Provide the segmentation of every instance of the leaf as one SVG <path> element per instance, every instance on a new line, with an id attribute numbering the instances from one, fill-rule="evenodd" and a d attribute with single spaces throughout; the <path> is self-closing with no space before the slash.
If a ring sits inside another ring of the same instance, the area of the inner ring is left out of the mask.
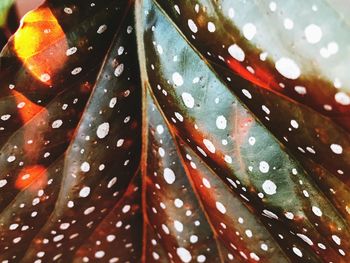
<path id="1" fill-rule="evenodd" d="M 145 47 L 147 59 L 147 69 L 153 91 L 165 114 L 171 122 L 177 134 L 187 142 L 222 179 L 229 183 L 228 178 L 232 181 L 239 180 L 240 187 L 237 187 L 237 194 L 243 194 L 246 199 L 255 209 L 262 207 L 255 212 L 276 219 L 285 221 L 282 229 L 289 229 L 296 234 L 303 235 L 300 229 L 305 229 L 312 241 L 316 243 L 325 243 L 327 247 L 332 246 L 333 241 L 326 232 L 331 233 L 330 225 L 338 225 L 340 230 L 347 229 L 345 222 L 338 216 L 336 211 L 319 191 L 316 185 L 306 174 L 295 159 L 288 154 L 265 128 L 254 121 L 254 117 L 247 112 L 236 99 L 232 102 L 232 97 L 225 87 L 220 85 L 213 73 L 207 73 L 205 63 L 200 63 L 199 59 L 182 39 L 177 41 L 176 45 L 172 44 L 178 32 L 168 30 L 169 25 L 162 25 L 158 16 L 149 11 L 150 15 L 146 23 L 148 30 L 145 34 Z M 294 237 L 282 235 L 286 243 L 283 247 L 285 253 L 289 253 L 298 261 L 298 255 L 303 255 L 311 261 L 315 261 L 318 256 L 309 250 L 315 249 L 317 254 L 321 253 L 324 258 L 331 257 L 341 258 L 337 251 L 324 253 L 320 248 L 311 248 L 300 240 L 301 245 L 296 245 Z M 220 135 L 218 131 L 220 127 L 220 116 L 232 120 L 238 117 L 243 120 L 237 125 L 243 125 L 243 129 L 236 127 Z M 290 213 L 303 220 L 297 225 L 286 217 Z M 225 116 L 220 113 L 228 114 L 232 105 L 240 107 L 230 115 Z M 235 149 L 234 143 L 239 142 L 238 151 L 231 157 L 230 149 Z M 185 99 L 190 96 L 197 99 L 191 104 Z M 318 208 L 323 212 L 323 216 L 318 220 Z M 316 223 L 321 230 L 319 231 L 312 226 Z M 163 53 L 159 56 L 155 55 L 162 49 Z M 219 127 L 214 126 L 219 117 Z M 346 233 L 332 233 L 338 236 Z M 243 144 L 242 137 L 246 136 Z M 215 106 L 215 99 L 219 102 Z M 163 36 L 166 29 L 167 35 Z M 284 207 L 279 207 L 282 202 Z M 300 253 L 300 248 L 305 249 Z"/>
<path id="2" fill-rule="evenodd" d="M 255 2 L 247 3 L 243 2 L 221 1 L 217 4 L 207 1 L 195 1 L 189 5 L 177 5 L 177 1 L 169 1 L 157 0 L 156 2 L 166 11 L 181 29 L 181 30 L 208 60 L 231 70 L 237 73 L 262 88 L 270 90 L 312 107 L 323 115 L 328 116 L 340 125 L 347 127 L 349 100 L 344 61 L 340 57 L 348 55 L 343 47 L 348 26 L 339 14 L 324 1 L 316 1 L 314 5 L 305 2 L 299 7 L 303 11 L 303 20 L 298 20 L 298 8 L 294 8 L 292 3 L 282 1 L 256 4 Z M 334 24 L 339 25 L 335 31 L 329 28 Z M 238 12 L 242 12 L 249 15 L 241 17 Z M 281 39 L 276 38 L 277 34 L 281 34 Z M 272 24 L 274 30 L 269 30 Z M 328 16 L 329 20 L 323 18 Z M 332 40 L 327 44 L 328 39 Z"/>
<path id="3" fill-rule="evenodd" d="M 55 46 L 55 42 L 43 40 L 44 49 L 30 57 L 34 69 L 42 67 L 41 63 L 36 68 L 37 56 L 41 57 L 46 53 L 50 56 L 52 48 L 65 55 L 69 61 L 60 68 L 53 65 L 55 75 L 50 86 L 45 81 L 37 80 L 35 72 L 24 72 L 28 66 L 27 61 L 20 62 L 14 55 L 16 51 L 11 41 L 3 52 L 3 58 L 14 63 L 9 63 L 12 73 L 3 83 L 4 91 L 9 93 L 4 98 L 14 106 L 23 101 L 16 101 L 16 97 L 25 98 L 25 105 L 6 121 L 7 140 L 2 144 L 2 186 L 1 205 L 3 213 L 0 217 L 7 225 L 3 227 L 8 230 L 14 219 L 19 226 L 13 230 L 14 239 L 8 235 L 2 241 L 4 259 L 9 255 L 25 261 L 34 261 L 38 256 L 42 260 L 71 260 L 75 251 L 71 247 L 78 248 L 122 196 L 139 165 L 138 159 L 140 147 L 138 125 L 140 98 L 136 88 L 139 84 L 137 77 L 131 80 L 133 69 L 125 66 L 123 75 L 117 78 L 115 71 L 129 59 L 135 58 L 136 54 L 128 53 L 128 42 L 132 42 L 128 22 L 132 18 L 132 14 L 120 24 L 120 28 L 113 32 L 114 16 L 128 13 L 127 2 L 108 2 L 87 8 L 85 3 L 74 7 L 76 15 L 70 19 L 76 22 L 78 27 L 61 24 L 67 36 L 73 36 L 65 43 L 71 43 L 67 52 L 62 45 Z M 70 12 L 54 6 L 45 5 L 25 18 L 29 20 L 48 12 L 65 17 L 70 16 Z M 38 110 L 30 116 L 25 115 L 27 106 Z M 94 20 L 99 21 L 98 26 L 91 27 L 87 26 Z M 61 159 L 60 170 L 56 171 L 55 162 Z M 74 70 L 78 66 L 84 69 L 77 76 Z M 105 28 L 111 27 L 110 31 L 100 32 L 100 24 Z M 75 226 L 78 213 L 83 219 Z M 56 41 L 65 42 L 62 34 Z M 16 214 L 9 214 L 11 206 Z M 7 76 L 7 67 L 2 72 Z M 25 233 L 22 226 L 28 226 Z M 51 175 L 51 169 L 57 173 Z M 43 221 L 36 221 L 39 216 Z M 119 171 L 117 179 L 115 170 Z M 126 49 L 120 52 L 122 46 Z M 17 195 L 18 191 L 24 195 Z M 83 35 L 85 40 L 81 41 Z M 137 131 L 130 133 L 126 131 Z"/>
<path id="4" fill-rule="evenodd" d="M 4 25 L 6 22 L 7 17 L 9 10 L 11 7 L 14 1 L 12 0 L 2 0 L 0 4 L 0 27 L 4 26 Z"/>
<path id="5" fill-rule="evenodd" d="M 122 199 L 118 201 L 114 207 L 104 219 L 96 228 L 88 240 L 77 250 L 73 262 L 83 262 L 87 260 L 99 260 L 106 257 L 110 258 L 110 262 L 121 260 L 127 261 L 130 260 L 137 261 L 141 256 L 142 248 L 142 244 L 139 240 L 139 235 L 142 231 L 142 213 L 140 205 L 141 201 L 141 191 L 140 176 L 138 173 L 132 180 Z M 98 246 L 94 250 L 95 244 Z M 116 247 L 120 248 L 118 250 L 114 249 Z"/>
<path id="6" fill-rule="evenodd" d="M 309 158 L 323 166 L 337 176 L 342 175 L 349 170 L 349 157 L 346 150 L 349 146 L 349 137 L 348 132 L 343 131 L 337 124 L 342 126 L 347 125 L 348 111 L 340 110 L 345 106 L 340 103 L 333 107 L 331 118 L 334 122 L 329 121 L 324 115 L 330 115 L 324 110 L 316 109 L 314 103 L 318 103 L 318 99 L 321 95 L 328 105 L 333 105 L 335 97 L 322 93 L 328 89 L 339 90 L 329 85 L 325 89 L 314 85 L 308 87 L 309 92 L 304 96 L 310 96 L 310 101 L 302 99 L 297 92 L 290 93 L 287 88 L 294 89 L 293 85 L 306 86 L 286 78 L 276 81 L 285 88 L 278 87 L 275 91 L 272 81 L 259 82 L 259 78 L 281 78 L 280 74 L 276 73 L 275 65 L 265 66 L 269 61 L 255 60 L 259 56 L 250 52 L 256 52 L 260 49 L 254 46 L 256 41 L 267 43 L 263 33 L 257 32 L 251 42 L 244 35 L 244 29 L 248 25 L 256 27 L 261 26 L 264 33 L 269 31 L 263 30 L 269 22 L 261 21 L 254 25 L 250 23 L 243 25 L 243 21 L 233 19 L 229 17 L 235 9 L 234 4 L 228 9 L 213 9 L 213 17 L 217 16 L 220 22 L 222 16 L 227 22 L 222 25 L 233 29 L 223 31 L 218 27 L 213 34 L 218 36 L 224 42 L 224 46 L 229 47 L 228 41 L 239 44 L 247 49 L 243 54 L 246 59 L 240 63 L 230 55 L 229 51 L 224 55 L 212 57 L 215 52 L 210 52 L 210 58 L 206 51 L 201 52 L 212 62 L 218 73 L 236 95 L 240 97 L 254 113 L 285 145 L 286 143 L 293 145 L 288 147 L 298 154 L 303 153 L 307 154 Z M 198 49 L 213 50 L 223 43 L 207 41 L 203 32 L 207 32 L 207 28 L 199 29 L 193 42 Z M 174 20 L 179 22 L 183 31 L 189 37 L 193 34 L 186 23 L 186 16 L 195 16 L 195 10 L 186 7 L 181 16 L 177 14 L 175 9 L 171 6 L 171 14 L 175 17 Z M 227 71 L 232 71 L 232 63 L 238 67 L 249 67 L 243 70 L 238 76 Z M 304 77 L 300 77 L 295 81 L 305 81 L 315 77 L 305 69 Z M 311 62 L 321 59 L 318 54 L 304 52 L 306 58 L 310 57 Z M 280 16 L 271 11 L 266 16 L 269 21 L 280 20 Z M 257 6 L 237 4 L 243 11 L 250 6 L 255 12 L 260 12 Z M 340 156 L 331 150 L 336 145 L 340 145 L 344 153 Z M 280 55 L 275 51 L 270 50 L 270 44 L 265 51 L 273 57 Z M 259 71 L 252 73 L 248 70 L 252 68 L 264 69 L 259 76 Z M 333 13 L 332 9 L 321 6 L 324 12 Z M 300 43 L 300 51 L 305 50 L 308 44 Z M 288 8 L 288 4 L 279 4 L 280 9 L 284 10 Z M 297 56 L 292 48 L 284 52 L 291 52 L 290 56 Z M 298 103 L 307 105 L 317 110 L 320 114 Z M 320 71 L 324 69 L 320 61 L 317 65 Z M 227 32 L 237 32 L 232 38 Z M 287 96 L 295 101 L 285 99 L 280 95 Z M 162 4 L 163 8 L 169 9 L 170 5 Z M 257 86 L 252 85 L 243 79 L 248 79 Z M 296 31 L 303 25 L 295 24 Z M 341 34 L 334 34 L 334 39 L 338 39 Z M 224 69 L 216 64 L 225 64 Z M 339 30 L 345 30 L 343 23 Z M 242 87 L 241 89 L 235 88 L 236 84 Z M 343 48 L 339 49 L 339 53 L 344 52 Z M 215 18 L 208 19 L 215 23 Z M 327 126 L 319 124 L 327 122 Z M 229 6 L 229 0 L 224 4 Z M 186 14 L 188 8 L 191 14 Z M 204 11 L 202 16 L 208 16 Z M 340 69 L 336 74 L 342 74 Z M 298 104 L 298 111 L 294 108 Z M 198 4 L 198 10 L 202 10 Z M 225 56 L 226 60 L 221 61 Z M 344 85 L 343 90 L 348 86 Z M 283 111 L 283 115 L 278 113 Z M 329 154 L 333 158 L 328 158 Z M 197 40 L 200 44 L 196 45 Z M 202 12 L 198 11 L 201 16 Z"/>
<path id="7" fill-rule="evenodd" d="M 16 8 L 16 6 L 13 0 L 5 0 L 0 2 L 0 49 L 2 49 L 7 42 L 10 36 L 15 33 L 19 25 L 18 16 Z"/>
<path id="8" fill-rule="evenodd" d="M 145 225 L 153 226 L 154 230 L 161 238 L 164 249 L 172 254 L 177 261 L 189 258 L 205 258 L 209 261 L 215 262 L 220 260 L 218 248 L 212 232 L 203 212 L 197 208 L 199 205 L 193 192 L 192 188 L 180 159 L 177 153 L 176 147 L 173 141 L 165 123 L 157 108 L 149 97 L 147 99 L 149 107 L 148 112 L 148 124 L 147 176 L 144 184 L 145 206 Z"/>
<path id="9" fill-rule="evenodd" d="M 190 3 L 158 0 L 77 2 L 49 0 L 26 16 L 21 27 L 10 40 L 1 54 L 0 137 L 1 154 L 0 159 L 0 260 L 12 262 L 255 262 L 345 262 L 350 251 L 349 210 L 349 164 L 348 87 L 344 60 L 348 26 L 340 7 L 320 0 L 309 8 L 309 3 L 302 3 L 295 9 L 295 3 L 273 2 L 194 1 Z M 321 38 L 315 43 L 318 32 L 314 24 L 312 36 L 306 28 L 313 20 L 321 29 Z M 334 32 L 330 32 L 329 25 L 339 25 Z M 293 18 L 299 14 L 305 21 Z M 327 52 L 321 48 L 328 43 Z"/>

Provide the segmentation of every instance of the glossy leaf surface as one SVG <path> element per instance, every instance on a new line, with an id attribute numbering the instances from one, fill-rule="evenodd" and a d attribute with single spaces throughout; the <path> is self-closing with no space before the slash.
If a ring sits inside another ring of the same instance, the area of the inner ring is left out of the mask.
<path id="1" fill-rule="evenodd" d="M 0 138 L 1 153 L 0 158 L 0 259 L 4 262 L 235 262 L 346 262 L 350 252 L 350 183 L 348 179 L 350 168 L 349 107 L 349 81 L 345 72 L 347 53 L 348 24 L 338 2 L 329 4 L 321 0 L 312 5 L 304 3 L 297 7 L 291 1 L 124 1 L 118 0 L 93 2 L 49 0 L 38 9 L 26 15 L 20 28 L 1 53 Z M 331 31 L 328 25 L 336 25 L 338 29 Z"/>

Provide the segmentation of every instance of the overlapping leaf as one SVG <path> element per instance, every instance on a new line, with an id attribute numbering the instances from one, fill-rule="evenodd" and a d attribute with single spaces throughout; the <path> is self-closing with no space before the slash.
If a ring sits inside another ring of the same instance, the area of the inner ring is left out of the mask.
<path id="1" fill-rule="evenodd" d="M 18 17 L 16 7 L 13 0 L 5 0 L 0 2 L 0 49 L 2 49 L 7 42 L 8 38 L 16 31 L 19 25 Z"/>
<path id="2" fill-rule="evenodd" d="M 1 260 L 11 262 L 281 262 L 345 262 L 350 252 L 349 207 L 349 137 L 348 80 L 344 72 L 345 62 L 339 58 L 346 55 L 347 25 L 332 8 L 320 0 L 308 9 L 308 4 L 303 4 L 305 18 L 311 16 L 315 35 L 310 35 L 304 24 L 291 17 L 297 15 L 295 11 L 284 17 L 293 5 L 289 2 L 179 1 L 122 1 L 76 2 L 51 0 L 26 17 L 22 27 L 10 41 L 1 56 L 1 110 L 0 208 Z M 339 22 L 339 27 L 332 35 L 323 20 L 326 15 L 334 25 Z M 275 24 L 282 19 L 285 29 Z M 323 35 L 315 41 L 320 28 Z M 332 67 L 326 71 L 324 60 Z M 275 31 L 286 37 L 276 38 Z M 302 33 L 307 38 L 297 42 Z M 334 36 L 334 42 L 325 38 Z"/>
<path id="3" fill-rule="evenodd" d="M 11 7 L 13 3 L 13 0 L 5 0 L 1 2 L 0 7 L 0 27 L 4 26 L 5 22 L 6 24 L 7 17 L 9 10 Z"/>

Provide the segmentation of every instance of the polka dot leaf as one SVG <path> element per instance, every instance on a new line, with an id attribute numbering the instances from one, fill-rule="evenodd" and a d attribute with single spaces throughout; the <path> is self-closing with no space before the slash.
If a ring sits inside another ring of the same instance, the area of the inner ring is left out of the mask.
<path id="1" fill-rule="evenodd" d="M 61 262 L 68 263 L 109 262 L 160 262 L 164 263 L 215 262 L 251 263 L 328 262 L 347 263 L 350 252 L 350 144 L 349 129 L 350 85 L 347 71 L 349 20 L 344 10 L 349 7 L 345 2 L 320 0 L 308 1 L 244 1 L 112 0 L 92 1 L 48 0 L 23 18 L 19 28 L 1 52 L 0 89 L 0 262 Z"/>

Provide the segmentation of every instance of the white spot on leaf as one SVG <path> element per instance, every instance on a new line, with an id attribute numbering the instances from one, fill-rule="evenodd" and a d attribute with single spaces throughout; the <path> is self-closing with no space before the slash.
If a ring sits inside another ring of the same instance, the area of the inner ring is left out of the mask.
<path id="1" fill-rule="evenodd" d="M 182 247 L 178 247 L 176 251 L 178 256 L 179 256 L 180 260 L 185 263 L 189 263 L 192 259 L 191 253 L 186 249 Z"/>
<path id="2" fill-rule="evenodd" d="M 214 23 L 212 22 L 208 22 L 208 26 L 207 24 L 208 30 L 210 32 L 215 32 L 216 28 Z"/>
<path id="3" fill-rule="evenodd" d="M 52 124 L 52 128 L 56 129 L 57 128 L 61 127 L 61 126 L 63 123 L 63 121 L 59 119 L 60 120 L 55 120 Z"/>
<path id="4" fill-rule="evenodd" d="M 289 79 L 298 79 L 301 73 L 299 68 L 297 64 L 292 60 L 288 58 L 283 57 L 276 61 L 275 66 L 278 72 L 283 76 Z"/>
<path id="5" fill-rule="evenodd" d="M 124 64 L 122 63 L 118 65 L 115 70 L 114 73 L 115 76 L 118 77 L 123 73 L 124 69 Z"/>
<path id="6" fill-rule="evenodd" d="M 346 106 L 350 105 L 350 96 L 344 92 L 338 92 L 335 94 L 335 98 L 336 102 L 342 105 Z"/>
<path id="7" fill-rule="evenodd" d="M 221 115 L 217 117 L 216 121 L 216 125 L 218 129 L 225 129 L 227 126 L 227 122 L 226 118 L 222 115 Z"/>
<path id="8" fill-rule="evenodd" d="M 265 193 L 269 195 L 273 195 L 276 194 L 277 187 L 274 182 L 270 180 L 266 180 L 263 184 L 262 186 Z"/>
<path id="9" fill-rule="evenodd" d="M 294 248 L 292 249 L 295 254 L 300 257 L 302 257 L 303 256 L 301 250 L 296 247 L 292 247 Z"/>
<path id="10" fill-rule="evenodd" d="M 109 123 L 105 122 L 105 123 L 100 124 L 97 129 L 96 133 L 98 138 L 102 139 L 104 138 L 108 135 L 110 126 Z"/>
<path id="11" fill-rule="evenodd" d="M 193 96 L 189 93 L 185 92 L 182 93 L 182 98 L 184 103 L 186 107 L 191 108 L 195 107 L 194 106 L 194 100 Z"/>
<path id="12" fill-rule="evenodd" d="M 226 209 L 224 205 L 220 202 L 217 201 L 216 203 L 216 207 L 220 213 L 225 214 L 226 213 Z"/>
<path id="13" fill-rule="evenodd" d="M 330 147 L 332 151 L 336 154 L 342 154 L 343 150 L 342 146 L 338 144 L 332 144 Z"/>
<path id="14" fill-rule="evenodd" d="M 322 215 L 322 211 L 320 210 L 321 209 L 315 206 L 312 206 L 312 210 L 315 215 L 319 217 L 323 216 Z"/>
<path id="15" fill-rule="evenodd" d="M 198 31 L 197 24 L 196 26 L 195 22 L 191 19 L 188 20 L 188 25 L 190 29 L 193 33 L 197 33 Z"/>
<path id="16" fill-rule="evenodd" d="M 178 72 L 174 72 L 176 73 L 173 73 L 172 78 L 173 81 L 176 86 L 182 86 L 184 83 L 183 78 Z"/>
<path id="17" fill-rule="evenodd" d="M 84 198 L 88 196 L 90 193 L 90 187 L 86 187 L 88 186 L 84 187 L 80 190 L 79 195 L 79 196 Z"/>
<path id="18" fill-rule="evenodd" d="M 257 31 L 255 25 L 251 23 L 248 23 L 243 26 L 243 33 L 244 37 L 248 40 L 252 40 L 254 37 Z"/>
<path id="19" fill-rule="evenodd" d="M 203 139 L 203 142 L 206 147 L 211 153 L 215 153 L 216 150 L 215 147 L 211 141 L 207 139 Z"/>
<path id="20" fill-rule="evenodd" d="M 263 173 L 268 173 L 269 169 L 269 164 L 265 161 L 261 161 L 259 164 L 259 170 Z"/>
<path id="21" fill-rule="evenodd" d="M 80 169 L 82 170 L 80 171 L 87 172 L 90 170 L 90 164 L 87 162 L 83 162 L 81 165 Z"/>
<path id="22" fill-rule="evenodd" d="M 314 44 L 318 43 L 321 40 L 322 36 L 322 31 L 320 27 L 314 24 L 311 24 L 307 26 L 304 31 L 306 39 L 309 43 Z"/>
<path id="23" fill-rule="evenodd" d="M 244 52 L 237 44 L 232 44 L 234 45 L 231 45 L 228 49 L 229 54 L 235 59 L 241 62 L 244 61 L 245 57 L 245 53 Z"/>
<path id="24" fill-rule="evenodd" d="M 174 173 L 173 170 L 172 170 L 169 168 L 165 168 L 164 171 L 163 176 L 165 180 L 168 184 L 172 184 L 174 183 L 176 178 Z"/>

